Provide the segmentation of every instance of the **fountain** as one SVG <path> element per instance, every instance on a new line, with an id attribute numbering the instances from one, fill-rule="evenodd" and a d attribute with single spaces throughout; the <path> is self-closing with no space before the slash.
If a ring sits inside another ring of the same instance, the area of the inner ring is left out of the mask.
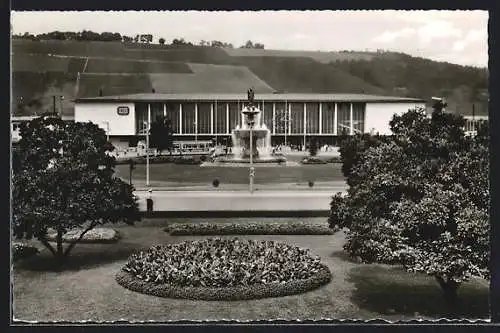
<path id="1" fill-rule="evenodd" d="M 204 163 L 201 166 L 243 166 L 248 167 L 249 162 L 254 165 L 269 166 L 279 165 L 282 166 L 298 165 L 298 163 L 293 163 L 287 162 L 286 158 L 281 154 L 273 153 L 273 149 L 271 143 L 271 135 L 270 131 L 262 121 L 261 116 L 261 111 L 253 102 L 253 92 L 250 88 L 249 93 L 249 101 L 248 105 L 244 106 L 241 112 L 241 126 L 237 125 L 231 132 L 232 144 L 232 151 L 230 154 L 213 157 L 212 161 Z"/>

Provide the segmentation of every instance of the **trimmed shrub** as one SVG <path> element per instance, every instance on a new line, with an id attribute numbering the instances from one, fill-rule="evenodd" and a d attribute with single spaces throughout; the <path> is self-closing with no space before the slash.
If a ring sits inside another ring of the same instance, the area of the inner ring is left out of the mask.
<path id="1" fill-rule="evenodd" d="M 298 224 L 292 223 L 288 224 L 278 223 L 269 224 L 259 223 L 232 223 L 193 223 L 189 224 L 171 224 L 163 230 L 175 236 L 202 235 L 330 235 L 334 233 L 328 226 L 314 225 L 303 223 Z"/>
<path id="2" fill-rule="evenodd" d="M 316 157 L 307 157 L 301 160 L 302 165 L 303 164 L 327 164 L 327 162 L 323 160 Z"/>
<path id="3" fill-rule="evenodd" d="M 30 257 L 39 253 L 39 250 L 35 247 L 20 243 L 15 243 L 13 244 L 12 245 L 12 256 L 14 261 Z"/>
<path id="4" fill-rule="evenodd" d="M 308 184 L 308 185 L 311 189 L 314 185 L 314 181 L 309 181 Z"/>
<path id="5" fill-rule="evenodd" d="M 340 156 L 334 156 L 326 160 L 327 163 L 342 163 L 342 160 Z"/>
<path id="6" fill-rule="evenodd" d="M 320 262 L 320 258 L 311 256 L 308 250 L 272 241 L 263 241 L 216 238 L 156 246 L 131 256 L 127 263 L 117 275 L 116 279 L 119 284 L 134 291 L 165 297 L 211 300 L 238 300 L 284 296 L 304 292 L 328 283 L 331 279 L 329 268 Z"/>
<path id="7" fill-rule="evenodd" d="M 212 182 L 213 187 L 218 187 L 220 183 L 219 179 L 214 179 Z"/>

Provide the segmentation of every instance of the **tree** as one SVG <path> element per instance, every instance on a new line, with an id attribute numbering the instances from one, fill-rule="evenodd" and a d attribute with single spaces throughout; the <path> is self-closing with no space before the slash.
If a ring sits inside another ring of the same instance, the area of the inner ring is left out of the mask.
<path id="1" fill-rule="evenodd" d="M 487 137 L 484 127 L 476 138 L 466 138 L 463 131 L 464 118 L 442 112 L 437 107 L 431 118 L 427 117 L 424 110 L 411 110 L 401 116 L 394 116 L 391 125 L 393 136 L 390 140 L 369 148 L 363 152 L 351 169 L 351 177 L 358 180 L 351 183 L 347 195 L 335 194 L 331 204 L 330 226 L 335 229 L 347 228 L 345 250 L 352 256 L 367 262 L 399 263 L 411 272 L 423 272 L 435 277 L 450 305 L 456 304 L 457 290 L 460 284 L 473 276 L 488 278 L 489 246 L 489 184 L 488 180 L 489 156 Z"/>
<path id="2" fill-rule="evenodd" d="M 13 170 L 13 232 L 18 238 L 34 236 L 54 255 L 58 264 L 63 264 L 73 248 L 90 230 L 105 223 L 115 223 L 121 221 L 130 224 L 139 219 L 138 208 L 133 192 L 133 187 L 114 176 L 115 158 L 107 154 L 114 148 L 107 141 L 105 132 L 93 123 L 67 123 L 56 117 L 43 116 L 21 125 L 21 135 L 16 156 L 17 162 Z M 79 239 L 72 242 L 63 250 L 63 236 L 69 229 L 82 228 Z M 49 229 L 54 229 L 57 235 L 55 248 L 46 240 Z"/>
<path id="3" fill-rule="evenodd" d="M 165 39 L 163 38 L 159 38 L 159 44 L 164 45 L 165 43 Z"/>
<path id="4" fill-rule="evenodd" d="M 313 140 L 310 141 L 310 145 L 309 152 L 312 157 L 316 156 L 318 151 L 318 146 L 317 141 L 313 139 Z"/>
<path id="5" fill-rule="evenodd" d="M 159 150 L 160 154 L 166 149 L 169 150 L 170 154 L 172 153 L 173 142 L 171 121 L 167 118 L 162 116 L 158 116 L 155 121 L 151 124 L 150 141 L 150 146 L 155 148 Z"/>

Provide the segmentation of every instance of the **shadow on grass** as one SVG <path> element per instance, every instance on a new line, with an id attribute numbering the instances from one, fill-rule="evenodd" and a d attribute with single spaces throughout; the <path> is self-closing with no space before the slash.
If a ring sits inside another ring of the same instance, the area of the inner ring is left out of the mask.
<path id="1" fill-rule="evenodd" d="M 401 314 L 405 315 L 426 316 L 437 318 L 489 318 L 488 288 L 477 281 L 472 281 L 461 285 L 458 291 L 458 303 L 452 311 L 445 301 L 441 290 L 434 278 L 426 275 L 409 273 L 398 267 L 385 267 L 374 265 L 366 265 L 349 270 L 349 280 L 354 283 L 356 288 L 352 297 L 352 301 L 361 308 L 386 315 Z"/>
<path id="2" fill-rule="evenodd" d="M 21 260 L 15 264 L 15 268 L 33 271 L 57 271 L 78 270 L 92 268 L 97 266 L 127 259 L 132 254 L 143 249 L 139 245 L 134 243 L 119 242 L 115 244 L 78 244 L 69 255 L 65 263 L 62 267 L 58 266 L 54 257 L 47 249 L 41 253 L 32 257 Z"/>
<path id="3" fill-rule="evenodd" d="M 331 253 L 331 257 L 334 257 L 342 260 L 348 262 L 352 263 L 359 264 L 360 262 L 353 258 L 348 256 L 348 255 L 345 251 L 341 250 L 337 251 L 335 251 Z"/>

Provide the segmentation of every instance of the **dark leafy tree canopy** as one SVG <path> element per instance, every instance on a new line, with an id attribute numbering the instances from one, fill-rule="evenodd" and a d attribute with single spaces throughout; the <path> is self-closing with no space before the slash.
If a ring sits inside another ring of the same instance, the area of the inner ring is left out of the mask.
<path id="1" fill-rule="evenodd" d="M 158 149 L 160 152 L 164 150 L 171 150 L 173 146 L 173 138 L 172 133 L 173 135 L 172 125 L 170 119 L 162 116 L 158 116 L 155 121 L 151 124 L 150 137 L 150 146 Z"/>
<path id="2" fill-rule="evenodd" d="M 476 137 L 465 137 L 462 127 L 465 121 L 460 117 L 436 110 L 429 118 L 423 110 L 412 110 L 400 116 L 395 116 L 391 122 L 393 136 L 385 142 L 370 144 L 371 138 L 366 138 L 363 149 L 359 149 L 359 139 L 354 145 L 342 147 L 341 154 L 354 155 L 348 148 L 354 146 L 355 156 L 348 177 L 350 187 L 346 196 L 338 194 L 332 199 L 330 225 L 335 228 L 348 228 L 345 249 L 350 255 L 367 262 L 401 263 L 410 271 L 424 272 L 435 277 L 451 304 L 460 283 L 474 276 L 489 278 L 489 178 L 489 151 L 486 125 L 482 125 Z"/>
<path id="3" fill-rule="evenodd" d="M 72 228 L 84 228 L 81 237 L 99 224 L 121 222 L 132 223 L 138 219 L 138 208 L 132 187 L 114 176 L 115 159 L 107 153 L 114 148 L 107 141 L 104 131 L 93 123 L 66 123 L 59 118 L 43 116 L 20 126 L 22 138 L 19 142 L 13 180 L 13 221 L 14 233 L 19 237 L 26 236 L 25 232 L 38 238 L 59 259 L 66 257 L 77 242 L 70 244 L 64 253 L 62 247 L 62 235 Z M 57 249 L 53 249 L 45 238 L 50 227 L 58 232 Z"/>

